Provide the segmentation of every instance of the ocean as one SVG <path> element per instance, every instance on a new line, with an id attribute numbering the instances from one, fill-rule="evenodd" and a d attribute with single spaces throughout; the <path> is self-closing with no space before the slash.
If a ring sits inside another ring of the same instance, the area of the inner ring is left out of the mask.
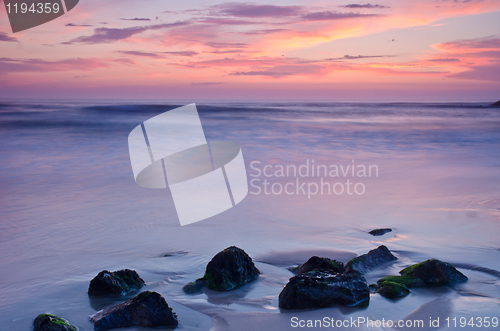
<path id="1" fill-rule="evenodd" d="M 132 129 L 149 118 L 193 101 L 136 101 L 0 100 L 0 330 L 29 330 L 33 320 L 39 313 L 51 313 L 64 317 L 84 331 L 93 329 L 88 316 L 123 299 L 95 299 L 86 295 L 90 280 L 102 270 L 135 269 L 147 284 L 144 289 L 160 292 L 180 318 L 179 330 L 294 330 L 292 318 L 301 320 L 331 318 L 340 320 L 363 317 L 375 320 L 425 320 L 427 330 L 429 319 L 440 318 L 440 326 L 446 330 L 446 318 L 456 318 L 458 330 L 477 329 L 461 322 L 500 316 L 500 110 L 480 103 L 376 103 L 199 101 L 197 106 L 207 140 L 231 140 L 241 146 L 250 185 L 247 197 L 232 209 L 210 218 L 181 228 L 169 189 L 142 189 L 134 182 L 126 138 Z M 393 301 L 372 293 L 368 308 L 336 307 L 305 311 L 283 311 L 278 308 L 278 295 L 292 274 L 286 267 L 303 263 L 314 254 L 344 261 L 384 244 L 399 258 L 395 263 L 364 275 L 370 285 L 386 275 L 396 275 L 404 267 L 433 257 L 454 264 L 470 279 L 467 283 L 446 287 L 412 289 L 409 296 Z M 207 263 L 218 252 L 232 244 L 246 250 L 262 273 L 257 280 L 231 292 L 207 292 L 187 296 L 181 286 L 202 276 Z M 394 231 L 378 238 L 368 234 L 369 229 L 389 227 Z M 359 325 L 356 330 L 391 329 Z"/>

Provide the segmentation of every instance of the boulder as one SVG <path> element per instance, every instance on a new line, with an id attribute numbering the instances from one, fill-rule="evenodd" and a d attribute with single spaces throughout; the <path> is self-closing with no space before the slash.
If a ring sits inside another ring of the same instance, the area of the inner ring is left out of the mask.
<path id="1" fill-rule="evenodd" d="M 408 288 L 403 284 L 390 281 L 385 281 L 379 284 L 378 284 L 377 288 L 375 292 L 387 298 L 392 299 L 403 297 L 409 294 L 410 292 Z"/>
<path id="2" fill-rule="evenodd" d="M 387 289 L 383 289 L 386 284 L 394 285 L 394 283 L 404 286 L 407 288 L 418 287 L 424 287 L 437 286 L 464 282 L 468 280 L 468 278 L 450 264 L 436 259 L 430 259 L 420 263 L 418 263 L 403 269 L 400 272 L 401 276 L 388 276 L 381 279 L 377 282 L 377 292 L 384 296 L 389 292 Z M 391 297 L 390 293 L 388 297 Z"/>
<path id="3" fill-rule="evenodd" d="M 75 326 L 72 325 L 66 320 L 57 316 L 49 314 L 41 314 L 34 319 L 33 325 L 34 331 L 78 331 L 79 329 Z"/>
<path id="4" fill-rule="evenodd" d="M 140 278 L 136 271 L 127 269 L 113 272 L 110 272 L 106 270 L 100 272 L 95 278 L 91 280 L 88 291 L 89 295 L 97 296 L 112 295 L 124 295 L 139 289 L 145 284 L 144 280 Z"/>
<path id="5" fill-rule="evenodd" d="M 361 255 L 351 260 L 347 263 L 345 267 L 346 273 L 358 272 L 362 274 L 383 264 L 393 261 L 397 259 L 389 250 L 386 246 L 382 245 L 377 248 L 372 250 L 371 250 L 366 254 Z"/>
<path id="6" fill-rule="evenodd" d="M 368 232 L 370 234 L 374 236 L 381 236 L 389 232 L 392 232 L 392 229 L 390 228 L 381 228 L 377 229 L 374 229 Z"/>
<path id="7" fill-rule="evenodd" d="M 347 274 L 331 273 L 318 270 L 314 270 L 292 277 L 279 295 L 279 307 L 285 309 L 300 309 L 321 308 L 330 306 L 337 304 L 351 306 L 362 306 L 368 304 L 370 293 L 366 281 L 363 276 L 356 274 Z"/>
<path id="8" fill-rule="evenodd" d="M 168 305 L 164 298 L 159 293 L 148 291 L 143 291 L 134 298 L 123 303 L 109 308 L 104 309 L 91 316 L 91 320 L 94 324 L 94 331 L 100 331 L 107 330 L 116 328 L 138 326 L 143 327 L 176 327 L 178 324 L 177 316 Z"/>
<path id="9" fill-rule="evenodd" d="M 332 260 L 328 258 L 324 258 L 313 256 L 305 263 L 295 268 L 289 269 L 293 272 L 297 274 L 301 274 L 306 273 L 313 270 L 321 270 L 332 273 L 344 273 L 344 265 L 341 261 Z"/>
<path id="10" fill-rule="evenodd" d="M 436 286 L 464 282 L 468 280 L 468 278 L 450 264 L 436 259 L 431 259 L 408 267 L 400 271 L 400 274 L 404 277 L 415 279 L 421 279 L 425 286 Z"/>
<path id="11" fill-rule="evenodd" d="M 238 247 L 232 246 L 216 254 L 207 265 L 204 276 L 196 281 L 190 283 L 183 287 L 184 291 L 188 293 L 196 293 L 204 286 L 210 289 L 218 291 L 225 291 L 234 289 L 247 283 L 257 278 L 260 272 L 255 266 L 248 254 Z"/>

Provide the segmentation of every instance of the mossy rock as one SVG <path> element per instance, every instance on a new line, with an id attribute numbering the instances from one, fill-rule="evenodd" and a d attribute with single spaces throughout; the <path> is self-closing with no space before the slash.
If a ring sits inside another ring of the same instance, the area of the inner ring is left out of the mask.
<path id="1" fill-rule="evenodd" d="M 398 283 L 403 285 L 408 288 L 415 287 L 424 287 L 426 286 L 424 282 L 420 279 L 415 279 L 408 276 L 388 276 L 381 279 L 377 282 L 378 286 L 385 282 Z"/>
<path id="2" fill-rule="evenodd" d="M 384 293 L 388 293 L 388 298 L 394 294 L 390 291 L 396 291 L 395 285 L 399 284 L 404 291 L 403 285 L 407 289 L 414 287 L 427 287 L 466 282 L 468 278 L 450 264 L 436 259 L 430 259 L 423 262 L 415 264 L 401 270 L 400 272 L 401 276 L 388 276 L 378 280 L 376 293 L 377 292 L 385 296 Z"/>
<path id="3" fill-rule="evenodd" d="M 376 291 L 376 293 L 378 293 L 383 296 L 387 298 L 392 299 L 403 297 L 409 294 L 410 292 L 408 288 L 404 284 L 390 281 L 384 281 L 379 284 L 379 285 Z"/>
<path id="4" fill-rule="evenodd" d="M 430 259 L 423 262 L 412 265 L 400 271 L 400 273 L 403 277 L 415 279 L 421 279 L 426 286 L 437 286 L 456 283 L 461 283 L 468 280 L 468 278 L 450 264 L 436 259 Z"/>
<path id="5" fill-rule="evenodd" d="M 299 266 L 289 270 L 297 274 L 303 274 L 313 270 L 319 270 L 327 272 L 340 273 L 344 273 L 345 270 L 344 265 L 342 262 L 336 260 L 332 260 L 328 258 L 313 256 L 305 263 Z"/>
<path id="6" fill-rule="evenodd" d="M 60 317 L 50 314 L 40 314 L 33 322 L 34 331 L 77 331 L 79 330 L 76 326 L 72 325 L 66 320 Z"/>

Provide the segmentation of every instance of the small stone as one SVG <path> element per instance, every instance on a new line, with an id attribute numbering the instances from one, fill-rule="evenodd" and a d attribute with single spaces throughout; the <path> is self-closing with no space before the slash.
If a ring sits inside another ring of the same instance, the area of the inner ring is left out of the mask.
<path id="1" fill-rule="evenodd" d="M 378 228 L 380 229 L 375 229 L 368 232 L 370 234 L 374 236 L 381 236 L 387 233 L 392 232 L 392 229 L 390 228 Z"/>
<path id="2" fill-rule="evenodd" d="M 351 260 L 347 263 L 345 267 L 346 273 L 357 272 L 362 274 L 368 271 L 386 263 L 393 261 L 397 259 L 390 251 L 386 246 L 382 245 L 377 248 L 372 250 L 371 250 L 366 254 L 361 255 Z"/>
<path id="3" fill-rule="evenodd" d="M 72 325 L 66 320 L 60 317 L 50 314 L 40 314 L 33 322 L 34 331 L 77 331 L 79 330 L 76 326 Z"/>
<path id="4" fill-rule="evenodd" d="M 123 303 L 109 308 L 104 309 L 91 316 L 91 320 L 94 324 L 95 331 L 102 331 L 117 328 L 137 326 L 146 327 L 176 327 L 178 324 L 177 316 L 168 305 L 165 299 L 159 293 L 148 291 L 143 291 L 134 298 Z"/>
<path id="5" fill-rule="evenodd" d="M 207 286 L 208 281 L 202 278 L 200 278 L 193 282 L 191 282 L 183 286 L 183 291 L 188 294 L 195 294 L 201 292 L 202 289 L 206 286 Z"/>
<path id="6" fill-rule="evenodd" d="M 106 270 L 100 272 L 90 283 L 88 291 L 89 295 L 97 296 L 112 295 L 124 295 L 139 289 L 146 283 L 139 276 L 136 271 L 128 269 L 118 270 L 120 271 L 110 272 Z"/>

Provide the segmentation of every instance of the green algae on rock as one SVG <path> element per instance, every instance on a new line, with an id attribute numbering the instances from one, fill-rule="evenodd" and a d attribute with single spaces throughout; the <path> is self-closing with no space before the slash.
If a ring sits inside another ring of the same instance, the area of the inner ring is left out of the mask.
<path id="1" fill-rule="evenodd" d="M 404 284 L 390 281 L 385 281 L 381 282 L 378 286 L 375 292 L 378 293 L 387 298 L 393 299 L 403 297 L 409 294 L 410 292 L 408 288 Z"/>
<path id="2" fill-rule="evenodd" d="M 400 272 L 401 276 L 388 276 L 381 279 L 377 282 L 377 288 L 376 292 L 382 295 L 390 298 L 391 294 L 389 290 L 383 288 L 389 283 L 394 283 L 402 285 L 407 288 L 418 287 L 427 287 L 444 285 L 464 282 L 468 280 L 468 278 L 450 264 L 436 259 L 430 259 L 423 262 L 415 264 L 401 270 Z"/>
<path id="3" fill-rule="evenodd" d="M 37 316 L 33 323 L 34 331 L 77 331 L 79 330 L 76 326 L 72 325 L 66 320 L 60 317 L 50 314 L 41 314 Z"/>

